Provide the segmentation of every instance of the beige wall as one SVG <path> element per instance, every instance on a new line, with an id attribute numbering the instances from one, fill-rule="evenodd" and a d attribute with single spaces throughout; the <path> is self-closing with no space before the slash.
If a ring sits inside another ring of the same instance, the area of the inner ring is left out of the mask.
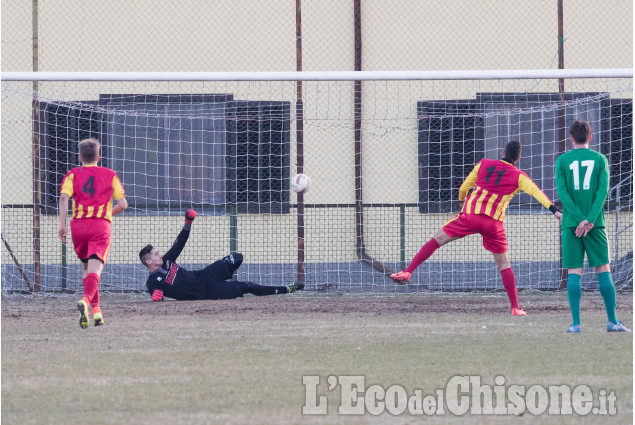
<path id="1" fill-rule="evenodd" d="M 166 0 L 89 2 L 81 0 L 67 0 L 63 2 L 39 2 L 39 70 L 54 71 L 84 70 L 171 71 L 296 70 L 295 2 L 283 0 L 259 1 L 219 1 L 202 3 L 192 0 L 175 2 Z M 366 0 L 361 2 L 363 49 L 363 68 L 367 70 L 498 69 L 553 68 L 557 66 L 557 3 L 540 0 L 513 2 L 501 0 L 430 0 L 425 2 L 413 0 Z M 633 2 L 628 0 L 569 0 L 564 3 L 564 41 L 565 67 L 572 68 L 632 67 L 633 54 Z M 303 62 L 305 70 L 353 70 L 353 3 L 335 0 L 303 0 L 302 5 Z M 31 38 L 32 20 L 31 3 L 20 0 L 4 0 L 2 6 L 2 70 L 32 70 Z"/>

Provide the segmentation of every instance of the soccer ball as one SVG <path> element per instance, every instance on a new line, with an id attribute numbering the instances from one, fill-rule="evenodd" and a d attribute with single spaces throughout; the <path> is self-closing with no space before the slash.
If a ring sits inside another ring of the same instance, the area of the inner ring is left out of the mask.
<path id="1" fill-rule="evenodd" d="M 305 174 L 298 174 L 291 178 L 291 187 L 294 192 L 299 193 L 306 193 L 309 189 L 311 182 L 310 178 Z"/>

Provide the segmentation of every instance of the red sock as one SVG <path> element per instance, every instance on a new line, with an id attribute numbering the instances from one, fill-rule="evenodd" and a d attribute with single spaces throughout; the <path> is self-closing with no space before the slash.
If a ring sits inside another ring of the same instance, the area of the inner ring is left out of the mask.
<path id="1" fill-rule="evenodd" d="M 436 239 L 432 238 L 425 244 L 423 246 L 415 256 L 408 267 L 404 271 L 411 273 L 422 263 L 426 260 L 440 247 Z"/>
<path id="2" fill-rule="evenodd" d="M 93 311 L 93 314 L 97 312 L 101 312 L 99 304 L 99 291 L 98 287 L 97 287 L 94 295 L 90 303 Z"/>
<path id="3" fill-rule="evenodd" d="M 515 280 L 515 276 L 513 271 L 511 267 L 500 271 L 502 277 L 503 285 L 506 291 L 511 304 L 511 308 L 520 308 L 518 302 L 518 298 Z"/>
<path id="4" fill-rule="evenodd" d="M 84 289 L 84 297 L 88 299 L 89 303 L 92 303 L 94 297 L 98 290 L 99 275 L 95 273 L 90 273 L 83 279 Z"/>

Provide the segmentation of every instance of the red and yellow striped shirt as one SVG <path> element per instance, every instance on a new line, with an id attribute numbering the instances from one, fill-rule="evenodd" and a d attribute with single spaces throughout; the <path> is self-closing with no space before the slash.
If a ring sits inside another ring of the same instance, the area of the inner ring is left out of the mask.
<path id="1" fill-rule="evenodd" d="M 112 222 L 112 199 L 118 200 L 125 197 L 125 192 L 121 183 L 115 171 L 107 168 L 94 165 L 90 165 L 74 168 L 68 171 L 62 182 L 60 194 L 67 194 L 73 200 L 72 207 L 73 210 L 72 219 L 80 219 L 101 218 Z"/>
<path id="2" fill-rule="evenodd" d="M 475 166 L 459 189 L 459 201 L 464 202 L 462 212 L 472 214 L 481 214 L 486 215 L 502 222 L 504 221 L 506 208 L 513 197 L 521 190 L 535 198 L 544 206 L 548 208 L 552 205 L 551 201 L 526 174 L 510 163 L 500 160 L 483 159 Z M 471 188 L 474 188 L 471 193 L 467 195 Z"/>

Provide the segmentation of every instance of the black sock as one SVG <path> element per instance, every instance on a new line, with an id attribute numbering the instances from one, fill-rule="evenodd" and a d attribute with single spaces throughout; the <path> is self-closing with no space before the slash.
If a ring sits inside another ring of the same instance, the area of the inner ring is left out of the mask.
<path id="1" fill-rule="evenodd" d="M 285 286 L 269 286 L 261 285 L 249 282 L 248 283 L 247 287 L 243 293 L 250 293 L 257 296 L 263 296 L 270 295 L 283 294 L 288 293 L 288 288 Z"/>

